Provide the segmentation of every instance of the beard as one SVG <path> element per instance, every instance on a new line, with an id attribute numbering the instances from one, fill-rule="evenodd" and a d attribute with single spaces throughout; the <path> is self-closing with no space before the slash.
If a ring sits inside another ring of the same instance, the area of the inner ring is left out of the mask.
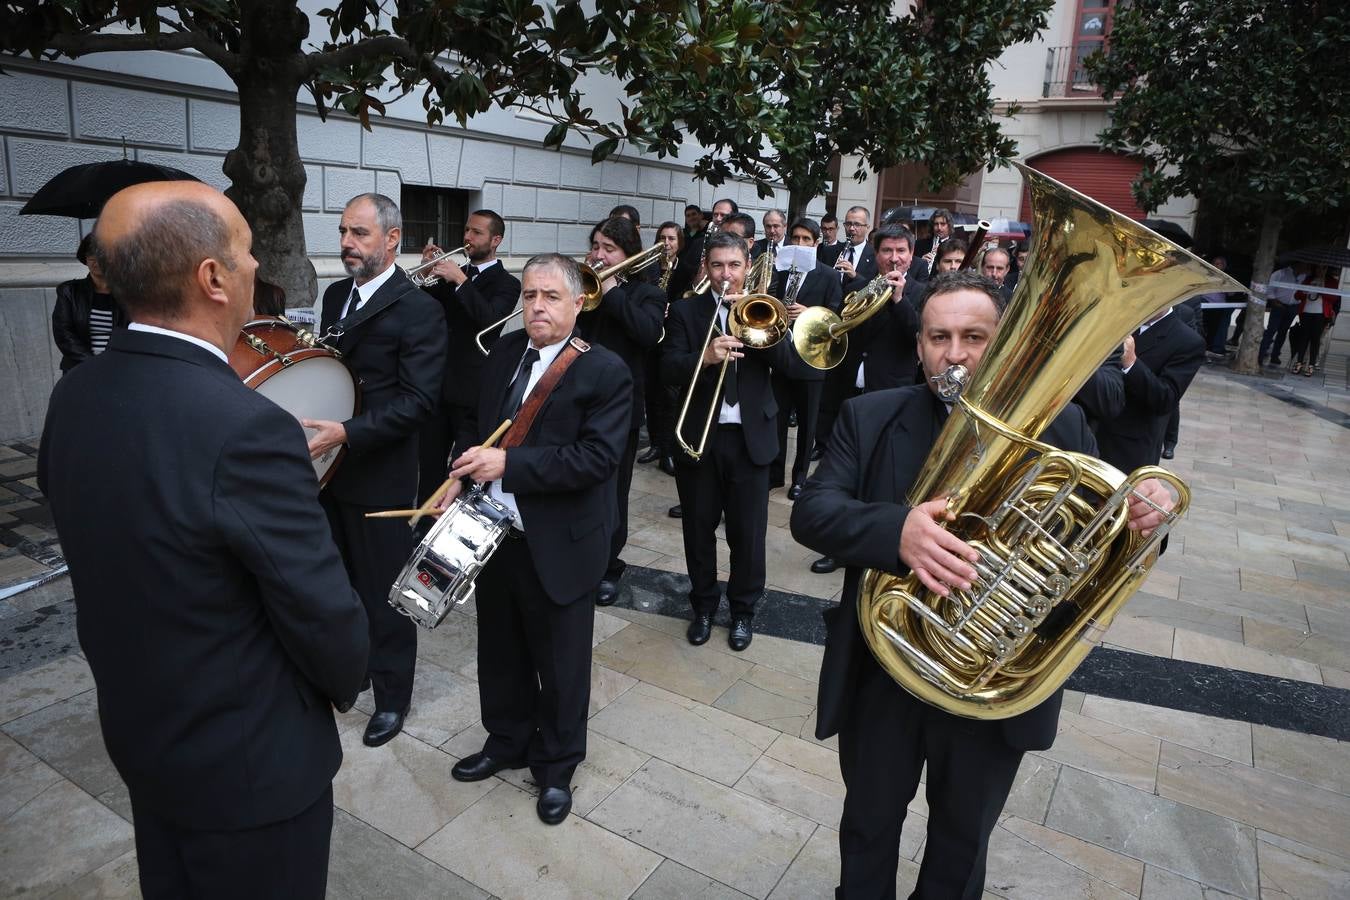
<path id="1" fill-rule="evenodd" d="M 344 255 L 341 260 L 345 270 L 354 278 L 364 282 L 378 275 L 383 270 L 385 259 L 376 260 L 355 254 Z"/>

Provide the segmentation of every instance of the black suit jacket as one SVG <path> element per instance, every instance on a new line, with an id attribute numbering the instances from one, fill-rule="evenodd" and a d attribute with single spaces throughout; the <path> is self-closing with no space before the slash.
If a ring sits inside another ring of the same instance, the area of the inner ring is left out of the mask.
<path id="1" fill-rule="evenodd" d="M 1136 338 L 1136 362 L 1124 375 L 1125 397 L 1124 410 L 1116 417 L 1102 420 L 1096 425 L 1102 459 L 1126 473 L 1145 465 L 1155 465 L 1159 460 L 1168 418 L 1204 361 L 1204 340 L 1175 313 L 1164 317 Z"/>
<path id="2" fill-rule="evenodd" d="M 838 275 L 830 267 L 817 262 L 815 268 L 804 276 L 795 301 L 802 306 L 825 306 L 838 314 L 842 306 L 842 291 Z M 827 370 L 814 368 L 794 355 L 792 370 L 786 373 L 792 380 L 807 381 L 824 381 Z M 770 287 L 770 293 L 781 300 L 785 297 L 788 278 L 788 271 L 776 272 Z"/>
<path id="3" fill-rule="evenodd" d="M 926 288 L 926 284 L 908 277 L 899 299 L 891 298 L 884 309 L 850 335 L 851 340 L 855 335 L 863 353 L 865 390 L 869 392 L 909 386 L 915 383 L 919 368 L 917 352 L 918 304 Z"/>
<path id="4" fill-rule="evenodd" d="M 842 274 L 839 276 L 844 294 L 860 289 L 877 276 L 879 271 L 872 245 L 867 242 L 858 258 L 854 260 L 855 278 L 844 280 Z M 848 244 L 837 244 L 830 247 L 822 247 L 818 254 L 818 260 L 828 266 L 833 267 Z"/>
<path id="5" fill-rule="evenodd" d="M 790 524 L 795 540 L 847 566 L 840 606 L 826 613 L 828 634 L 820 681 L 817 735 L 822 740 L 840 731 L 856 688 L 859 666 L 869 653 L 857 621 L 857 592 L 863 569 L 872 568 L 902 575 L 909 574 L 898 555 L 900 536 L 908 511 L 906 497 L 939 433 L 938 400 L 926 384 L 862 395 L 844 403 L 823 459 L 793 507 Z M 1002 733 L 1009 746 L 1022 750 L 1048 748 L 1054 740 L 1062 692 L 1057 692 L 1029 712 L 1002 721 Z M 1095 455 L 1095 444 L 1080 409 L 1070 404 L 1039 438 L 1057 447 Z"/>
<path id="6" fill-rule="evenodd" d="M 752 243 L 750 254 L 752 260 L 757 258 L 766 251 L 769 242 L 767 238 L 761 238 Z M 779 248 L 781 249 L 787 241 L 779 241 Z"/>
<path id="7" fill-rule="evenodd" d="M 521 295 L 521 282 L 498 261 L 458 288 L 442 280 L 425 290 L 441 304 L 448 331 L 448 355 L 444 373 L 441 396 L 443 404 L 460 407 L 470 407 L 477 402 L 484 357 L 476 345 L 475 338 L 478 332 L 506 316 L 516 307 Z M 490 349 L 502 331 L 497 329 L 484 337 L 483 344 Z"/>
<path id="8" fill-rule="evenodd" d="M 108 753 L 136 800 L 181 827 L 220 830 L 248 828 L 292 817 L 310 806 L 328 787 L 342 760 L 330 702 L 349 707 L 365 674 L 369 647 L 366 613 L 350 585 L 317 498 L 319 491 L 301 427 L 291 415 L 244 385 L 230 367 L 207 351 L 175 337 L 119 330 L 107 350 L 64 376 L 53 391 L 39 456 L 39 485 L 49 500 L 76 597 L 78 636 L 97 685 L 100 722 Z"/>
<path id="9" fill-rule="evenodd" d="M 772 347 L 762 350 L 746 348 L 744 357 L 736 362 L 742 432 L 749 458 L 754 465 L 767 465 L 778 455 L 777 419 L 778 407 L 772 390 L 770 367 L 789 372 L 800 363 L 789 339 L 785 339 Z M 678 389 L 682 403 L 704 345 L 704 340 L 716 308 L 714 296 L 709 292 L 671 305 L 666 324 L 667 335 L 661 346 L 661 372 L 665 383 Z M 716 402 L 719 410 L 725 388 L 714 395 L 720 365 L 701 366 L 682 434 L 689 446 L 697 447 L 710 406 Z M 690 464 L 694 462 L 686 453 L 679 453 L 676 461 Z M 714 428 L 717 415 L 714 411 Z"/>
<path id="10" fill-rule="evenodd" d="M 398 268 L 358 312 L 347 318 L 366 317 L 333 341 L 361 383 L 361 410 L 345 423 L 348 452 L 325 488 L 333 499 L 361 506 L 409 506 L 415 501 L 418 483 L 418 431 L 437 405 L 445 369 L 447 340 L 442 309 L 428 294 L 414 286 Z M 349 277 L 330 286 L 323 296 L 321 333 L 327 332 L 338 319 L 354 284 Z"/>
<path id="11" fill-rule="evenodd" d="M 634 387 L 630 428 L 636 430 L 644 423 L 646 355 L 660 343 L 665 314 L 666 296 L 656 285 L 631 281 L 617 286 L 605 293 L 598 308 L 578 315 L 577 329 L 587 342 L 607 348 L 620 357 L 630 370 Z"/>
<path id="12" fill-rule="evenodd" d="M 523 444 L 507 450 L 502 489 L 513 494 L 524 522 L 527 544 L 540 579 L 553 603 L 564 605 L 591 595 L 604 575 L 610 557 L 610 540 L 619 520 L 614 480 L 627 440 L 631 419 L 632 381 L 627 367 L 614 352 L 594 345 L 571 365 L 539 412 Z M 505 334 L 489 354 L 483 373 L 483 387 L 475 410 L 466 417 L 455 442 L 460 449 L 481 444 L 501 423 L 501 408 L 529 341 L 525 330 Z"/>

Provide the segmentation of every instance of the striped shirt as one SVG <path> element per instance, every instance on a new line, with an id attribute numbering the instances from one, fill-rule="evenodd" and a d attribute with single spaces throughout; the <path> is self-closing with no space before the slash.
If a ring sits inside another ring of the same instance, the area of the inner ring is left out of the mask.
<path id="1" fill-rule="evenodd" d="M 89 314 L 90 345 L 93 354 L 99 354 L 106 349 L 113 327 L 113 301 L 111 295 L 95 293 Z"/>

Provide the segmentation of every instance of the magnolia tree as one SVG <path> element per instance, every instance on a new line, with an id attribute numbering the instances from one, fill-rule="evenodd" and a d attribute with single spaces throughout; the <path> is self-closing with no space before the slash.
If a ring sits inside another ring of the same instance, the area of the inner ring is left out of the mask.
<path id="1" fill-rule="evenodd" d="M 1283 225 L 1295 216 L 1346 208 L 1350 201 L 1350 18 L 1343 3 L 1315 0 L 1140 0 L 1116 16 L 1107 53 L 1088 60 L 1089 71 L 1108 97 L 1119 95 L 1102 141 L 1110 147 L 1140 155 L 1145 165 L 1133 189 L 1143 208 L 1154 209 L 1170 198 L 1192 194 L 1227 209 L 1258 212 L 1262 223 L 1253 266 L 1253 283 L 1269 282 Z M 1263 300 L 1251 297 L 1235 366 L 1239 372 L 1255 373 L 1263 324 Z"/>

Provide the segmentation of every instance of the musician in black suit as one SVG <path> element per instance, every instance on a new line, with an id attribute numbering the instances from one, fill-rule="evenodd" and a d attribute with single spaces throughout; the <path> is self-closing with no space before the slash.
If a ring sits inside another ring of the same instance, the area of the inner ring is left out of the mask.
<path id="1" fill-rule="evenodd" d="M 577 327 L 582 339 L 613 351 L 627 365 L 632 376 L 632 416 L 615 481 L 618 507 L 618 523 L 613 535 L 609 563 L 596 593 L 596 604 L 611 606 L 618 598 L 618 583 L 626 566 L 620 556 L 628 536 L 628 502 L 639 434 L 645 415 L 646 357 L 661 342 L 667 298 L 656 285 L 630 277 L 622 283 L 611 277 L 601 287 L 603 295 L 598 308 L 578 315 Z M 612 217 L 596 225 L 591 232 L 590 265 L 597 270 L 616 265 L 642 252 L 641 238 L 634 223 L 626 217 Z"/>
<path id="2" fill-rule="evenodd" d="M 671 306 L 662 352 L 662 375 L 684 397 L 693 378 L 695 386 L 686 419 L 677 437 L 697 450 L 710 409 L 713 420 L 701 458 L 695 459 L 686 451 L 677 456 L 676 484 L 681 503 L 684 546 L 691 587 L 692 621 L 686 636 L 693 645 L 705 644 L 711 634 L 712 619 L 721 601 L 717 577 L 716 530 L 724 512 L 731 557 L 727 591 L 732 623 L 728 642 L 733 650 L 742 650 L 751 643 L 754 606 L 764 592 L 769 466 L 777 452 L 777 407 L 770 380 L 770 366 L 787 370 L 795 361 L 790 338 L 762 351 L 748 348 L 727 333 L 726 312 L 731 300 L 719 304 L 719 298 L 741 292 L 748 267 L 748 249 L 742 237 L 725 232 L 709 238 L 707 267 L 714 290 Z M 721 332 L 705 348 L 704 342 L 715 314 Z M 729 361 L 720 391 L 715 386 L 724 361 Z"/>
<path id="3" fill-rule="evenodd" d="M 1125 406 L 1121 415 L 1097 423 L 1097 436 L 1102 458 L 1125 473 L 1140 466 L 1157 464 L 1163 447 L 1164 434 L 1171 414 L 1204 361 L 1204 340 L 1169 307 L 1126 339 L 1121 364 L 1124 372 Z"/>
<path id="4" fill-rule="evenodd" d="M 767 251 L 775 254 L 785 243 L 787 230 L 786 226 L 787 222 L 786 215 L 782 210 L 772 209 L 764 213 L 761 221 L 764 228 L 765 237 L 755 241 L 751 249 L 751 257 L 752 261 Z"/>
<path id="5" fill-rule="evenodd" d="M 860 574 L 870 568 L 904 576 L 913 571 L 929 590 L 945 592 L 944 584 L 970 586 L 975 551 L 939 525 L 945 515 L 945 498 L 933 498 L 912 508 L 905 499 L 944 423 L 948 409 L 927 383 L 867 394 L 846 403 L 824 458 L 792 510 L 791 527 L 795 539 L 842 561 L 848 567 L 840 606 L 826 613 L 828 633 L 819 691 L 817 738 L 839 734 L 840 765 L 847 791 L 840 825 L 841 877 L 838 897 L 894 897 L 900 830 L 925 762 L 927 767 L 928 834 L 915 897 L 978 898 L 983 889 L 986 846 L 1025 750 L 1049 748 L 1055 737 L 1061 692 L 1021 716 L 989 721 L 960 718 L 917 700 L 897 685 L 867 649 L 856 618 Z M 959 364 L 975 371 L 997 326 L 1003 300 L 995 285 L 971 271 L 935 277 L 922 305 L 919 351 L 926 376 Z M 1039 438 L 1062 449 L 1092 453 L 1096 447 L 1079 408 L 1070 405 Z M 1146 503 L 1131 502 L 1131 527 L 1148 530 L 1162 521 Z M 1167 491 L 1151 481 L 1142 491 L 1166 506 Z"/>
<path id="6" fill-rule="evenodd" d="M 795 410 L 797 417 L 797 447 L 792 472 L 792 483 L 787 495 L 791 501 L 799 497 L 810 463 L 810 452 L 814 444 L 821 391 L 827 373 L 796 358 L 790 371 L 773 371 L 773 386 L 778 408 L 778 453 L 770 468 L 770 487 L 783 486 L 785 478 L 787 436 L 790 414 Z M 842 305 L 842 292 L 837 274 L 828 266 L 816 261 L 815 268 L 805 273 L 776 272 L 769 292 L 785 302 L 789 320 L 795 322 L 804 310 L 813 306 L 825 306 L 838 314 Z M 802 217 L 792 224 L 788 241 L 793 246 L 817 247 L 821 231 L 814 220 Z"/>
<path id="7" fill-rule="evenodd" d="M 572 339 L 582 300 L 579 268 L 573 260 L 551 253 L 530 259 L 523 272 L 524 329 L 503 336 L 487 359 L 478 407 L 459 431 L 451 476 L 487 484 L 489 494 L 514 512 L 513 530 L 487 562 L 477 581 L 478 673 L 482 719 L 489 736 L 482 750 L 464 758 L 451 769 L 459 781 L 480 781 L 503 769 L 529 766 L 540 789 L 536 812 L 546 824 L 560 823 L 571 809 L 571 777 L 585 755 L 595 589 L 605 573 L 618 516 L 614 480 L 631 422 L 632 382 L 627 365 L 612 351 Z M 527 419 L 536 385 L 561 367 L 566 367 L 522 438 L 508 431 L 504 448 L 478 446 L 506 418 Z M 448 504 L 462 489 L 457 480 L 442 505 Z"/>
<path id="8" fill-rule="evenodd" d="M 113 334 L 109 348 L 63 376 L 51 398 L 38 460 L 38 484 L 49 501 L 76 598 L 78 636 L 97 688 L 99 721 L 109 756 L 130 792 L 142 895 L 150 899 L 198 896 L 321 898 L 325 892 L 333 811 L 331 783 L 343 757 L 330 705 L 350 709 L 365 671 L 368 642 L 365 613 L 347 578 L 316 496 L 319 490 L 301 428 L 291 415 L 243 385 L 226 360 L 252 310 L 255 270 L 250 229 L 235 206 L 218 191 L 196 182 L 159 182 L 126 188 L 105 204 L 96 229 L 100 267 L 132 322 Z"/>
<path id="9" fill-rule="evenodd" d="M 339 225 L 343 266 L 353 276 L 329 286 L 322 301 L 321 329 L 328 334 L 362 385 L 361 411 L 345 422 L 305 420 L 316 432 L 310 439 L 310 452 L 317 456 L 343 444 L 347 454 L 320 496 L 350 575 L 366 607 L 371 629 L 370 677 L 376 706 L 362 739 L 369 746 L 380 746 L 399 733 L 411 701 L 416 647 L 416 625 L 388 604 L 390 588 L 415 545 L 406 523 L 397 519 L 366 519 L 366 512 L 411 506 L 419 492 L 418 432 L 435 409 L 446 363 L 446 333 L 440 306 L 428 294 L 414 286 L 394 262 L 401 235 L 401 217 L 396 203 L 381 194 L 361 194 L 349 201 Z"/>
<path id="10" fill-rule="evenodd" d="M 495 211 L 483 209 L 469 215 L 462 235 L 470 265 L 462 267 L 448 256 L 429 270 L 440 280 L 424 289 L 439 302 L 444 314 L 449 349 L 436 411 L 426 422 L 420 436 L 420 471 L 418 501 L 424 501 L 446 478 L 449 449 L 459 423 L 477 402 L 484 358 L 475 341 L 477 333 L 510 314 L 520 298 L 520 281 L 508 272 L 495 254 L 504 238 L 504 221 Z M 444 251 L 433 243 L 422 250 L 424 262 Z M 498 328 L 484 336 L 482 345 L 490 349 L 502 331 Z"/>
<path id="11" fill-rule="evenodd" d="M 879 273 L 873 249 L 868 242 L 870 230 L 870 215 L 866 207 L 854 206 L 847 211 L 843 225 L 845 236 L 843 243 L 821 249 L 820 261 L 837 269 L 840 274 L 842 288 L 845 295 L 863 286 Z"/>

